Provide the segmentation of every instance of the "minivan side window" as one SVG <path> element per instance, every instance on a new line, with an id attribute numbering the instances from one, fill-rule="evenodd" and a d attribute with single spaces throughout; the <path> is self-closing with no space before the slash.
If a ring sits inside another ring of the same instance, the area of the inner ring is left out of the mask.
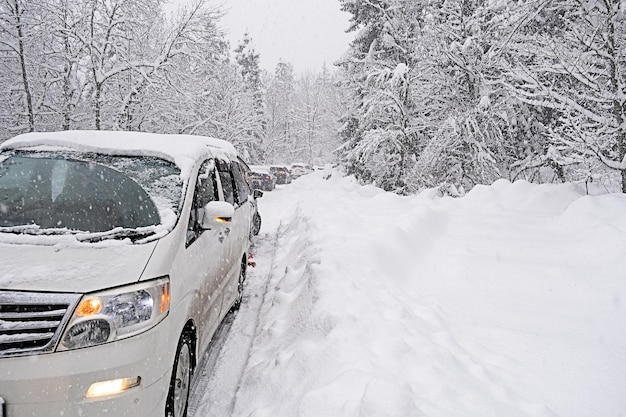
<path id="1" fill-rule="evenodd" d="M 206 160 L 202 165 L 199 171 L 196 183 L 190 217 L 187 229 L 187 235 L 186 244 L 188 246 L 199 237 L 203 230 L 200 223 L 202 219 L 200 210 L 207 204 L 212 201 L 218 200 L 217 188 L 217 184 L 215 176 L 215 164 L 213 160 Z"/>
<path id="2" fill-rule="evenodd" d="M 235 204 L 235 198 L 234 183 L 233 178 L 231 172 L 230 164 L 222 160 L 217 159 L 217 167 L 224 196 L 224 200 L 234 206 Z"/>
<path id="3" fill-rule="evenodd" d="M 232 172 L 235 182 L 236 199 L 238 204 L 240 205 L 248 201 L 250 190 L 248 185 L 243 176 L 239 162 L 233 161 L 231 164 L 232 168 Z"/>

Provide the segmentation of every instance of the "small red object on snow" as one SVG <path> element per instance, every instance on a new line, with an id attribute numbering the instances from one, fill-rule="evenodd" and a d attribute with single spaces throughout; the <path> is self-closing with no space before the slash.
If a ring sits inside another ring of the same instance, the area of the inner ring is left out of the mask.
<path id="1" fill-rule="evenodd" d="M 248 262 L 248 266 L 252 267 L 256 267 L 256 262 Z"/>

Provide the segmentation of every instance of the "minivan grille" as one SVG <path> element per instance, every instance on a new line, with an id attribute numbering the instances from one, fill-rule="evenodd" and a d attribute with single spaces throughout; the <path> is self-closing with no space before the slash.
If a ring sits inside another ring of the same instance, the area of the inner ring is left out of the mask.
<path id="1" fill-rule="evenodd" d="M 0 290 L 0 356 L 11 356 L 37 354 L 53 351 L 60 335 L 80 296 L 75 294 L 40 293 L 6 291 Z"/>

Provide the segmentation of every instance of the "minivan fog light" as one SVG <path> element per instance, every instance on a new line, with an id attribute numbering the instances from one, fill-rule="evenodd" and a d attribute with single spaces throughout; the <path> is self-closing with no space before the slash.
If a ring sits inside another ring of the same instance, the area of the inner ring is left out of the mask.
<path id="1" fill-rule="evenodd" d="M 118 394 L 129 389 L 139 386 L 141 382 L 141 377 L 137 376 L 136 377 L 132 377 L 112 380 L 93 383 L 88 390 L 86 394 L 86 398 L 95 398 Z"/>

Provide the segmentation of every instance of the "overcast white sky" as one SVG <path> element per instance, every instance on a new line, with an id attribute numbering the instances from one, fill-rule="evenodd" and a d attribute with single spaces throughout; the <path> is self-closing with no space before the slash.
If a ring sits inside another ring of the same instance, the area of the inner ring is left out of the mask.
<path id="1" fill-rule="evenodd" d="M 250 33 L 257 51 L 260 55 L 262 68 L 273 72 L 280 59 L 292 63 L 297 74 L 309 70 L 319 71 L 325 62 L 330 70 L 335 61 L 345 52 L 353 35 L 344 33 L 349 25 L 350 14 L 340 11 L 340 4 L 338 0 L 214 0 L 215 5 L 224 4 L 223 8 L 227 13 L 221 24 L 228 33 L 227 37 L 234 49 L 238 45 L 246 30 Z M 169 0 L 173 3 L 182 4 L 191 0 Z"/>

